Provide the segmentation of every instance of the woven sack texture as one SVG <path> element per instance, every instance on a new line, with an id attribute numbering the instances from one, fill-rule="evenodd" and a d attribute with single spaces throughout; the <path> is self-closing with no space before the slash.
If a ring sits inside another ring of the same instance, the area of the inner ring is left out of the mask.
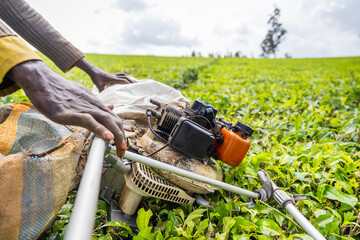
<path id="1" fill-rule="evenodd" d="M 84 147 L 87 131 L 80 129 L 59 125 L 46 118 L 28 103 L 0 105 L 0 183 L 0 239 L 36 239 L 53 221 L 66 200 L 67 195 L 78 179 L 77 166 Z"/>

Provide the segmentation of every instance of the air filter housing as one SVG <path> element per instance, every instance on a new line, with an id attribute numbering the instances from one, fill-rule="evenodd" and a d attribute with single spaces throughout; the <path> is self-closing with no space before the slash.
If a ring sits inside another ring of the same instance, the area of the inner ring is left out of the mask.
<path id="1" fill-rule="evenodd" d="M 184 191 L 166 180 L 162 179 L 151 172 L 149 168 L 142 164 L 138 163 L 132 163 L 132 171 L 128 174 L 125 175 L 126 184 L 122 190 L 120 197 L 119 204 L 122 211 L 127 214 L 131 215 L 135 213 L 142 198 L 143 197 L 153 197 L 177 203 L 182 204 L 192 204 L 195 200 Z"/>

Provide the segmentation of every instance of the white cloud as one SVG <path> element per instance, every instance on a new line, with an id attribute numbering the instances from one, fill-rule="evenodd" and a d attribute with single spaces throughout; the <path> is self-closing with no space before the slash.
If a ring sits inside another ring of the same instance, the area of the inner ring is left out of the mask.
<path id="1" fill-rule="evenodd" d="M 123 42 L 130 46 L 138 47 L 139 46 L 141 47 L 154 45 L 157 46 L 180 46 L 191 47 L 197 45 L 198 41 L 195 39 L 186 38 L 180 35 L 180 25 L 173 20 L 169 19 L 164 19 L 156 17 L 151 17 L 142 18 L 136 21 L 129 19 L 126 24 L 125 28 L 121 35 Z"/>
<path id="2" fill-rule="evenodd" d="M 190 54 L 192 50 L 201 51 L 205 57 L 209 52 L 214 53 L 218 52 L 222 53 L 240 51 L 249 56 L 257 56 L 261 53 L 260 44 L 266 34 L 268 27 L 266 23 L 276 4 L 281 10 L 280 21 L 288 32 L 285 41 L 280 45 L 278 56 L 283 56 L 288 53 L 295 57 L 355 56 L 360 54 L 360 26 L 359 1 L 355 0 L 336 1 L 332 0 L 306 0 L 298 1 L 276 0 L 263 0 L 251 1 L 229 0 L 220 1 L 210 0 L 146 0 L 107 0 L 103 1 L 87 0 L 64 0 L 60 2 L 41 0 L 27 0 L 34 7 L 67 38 L 83 51 L 88 52 L 115 54 L 145 54 L 181 56 Z"/>
<path id="3" fill-rule="evenodd" d="M 111 5 L 112 7 L 122 9 L 122 10 L 132 12 L 145 10 L 148 6 L 141 0 L 115 0 Z"/>

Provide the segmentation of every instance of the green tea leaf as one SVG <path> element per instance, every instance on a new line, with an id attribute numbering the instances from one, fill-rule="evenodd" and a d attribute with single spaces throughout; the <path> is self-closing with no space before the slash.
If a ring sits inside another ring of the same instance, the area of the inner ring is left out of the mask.
<path id="1" fill-rule="evenodd" d="M 228 234 L 231 228 L 235 225 L 236 221 L 235 219 L 229 217 L 225 217 L 224 219 L 223 217 L 223 232 L 227 234 Z"/>
<path id="2" fill-rule="evenodd" d="M 330 186 L 326 186 L 324 192 L 324 197 L 344 203 L 345 203 L 353 207 L 357 204 L 358 200 L 357 198 L 351 195 L 346 194 Z"/>
<path id="3" fill-rule="evenodd" d="M 240 216 L 239 216 L 235 218 L 236 220 L 236 226 L 237 226 L 245 230 L 246 231 L 250 232 L 251 231 L 255 231 L 257 229 L 257 225 L 256 225 L 250 221 L 246 220 L 244 217 Z"/>
<path id="4" fill-rule="evenodd" d="M 206 209 L 196 209 L 196 210 L 190 213 L 184 222 L 184 226 L 185 226 L 191 221 L 197 218 L 199 218 L 203 216 L 203 213 L 207 211 Z"/>
<path id="5" fill-rule="evenodd" d="M 256 222 L 256 224 L 258 227 L 258 232 L 262 233 L 263 234 L 274 236 L 277 235 L 281 235 L 282 232 L 280 227 L 273 221 L 269 219 L 260 219 L 260 220 Z"/>
<path id="6" fill-rule="evenodd" d="M 143 229 L 148 227 L 149 223 L 149 221 L 152 215 L 153 215 L 151 210 L 146 211 L 142 208 L 138 211 L 138 215 L 136 220 L 137 226 L 140 231 Z"/>
<path id="7" fill-rule="evenodd" d="M 151 233 L 152 227 L 146 227 L 142 228 L 136 237 L 141 237 L 148 240 L 154 239 L 155 236 L 156 238 L 156 234 L 153 234 Z"/>

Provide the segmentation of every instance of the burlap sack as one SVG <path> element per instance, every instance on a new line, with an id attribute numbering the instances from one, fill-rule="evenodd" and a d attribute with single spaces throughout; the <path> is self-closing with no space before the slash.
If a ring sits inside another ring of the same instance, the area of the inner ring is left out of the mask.
<path id="1" fill-rule="evenodd" d="M 35 239 L 50 225 L 65 202 L 69 191 L 78 179 L 76 171 L 80 155 L 84 147 L 84 142 L 87 131 L 67 127 L 52 122 L 38 112 L 27 103 L 0 105 L 0 239 Z"/>

